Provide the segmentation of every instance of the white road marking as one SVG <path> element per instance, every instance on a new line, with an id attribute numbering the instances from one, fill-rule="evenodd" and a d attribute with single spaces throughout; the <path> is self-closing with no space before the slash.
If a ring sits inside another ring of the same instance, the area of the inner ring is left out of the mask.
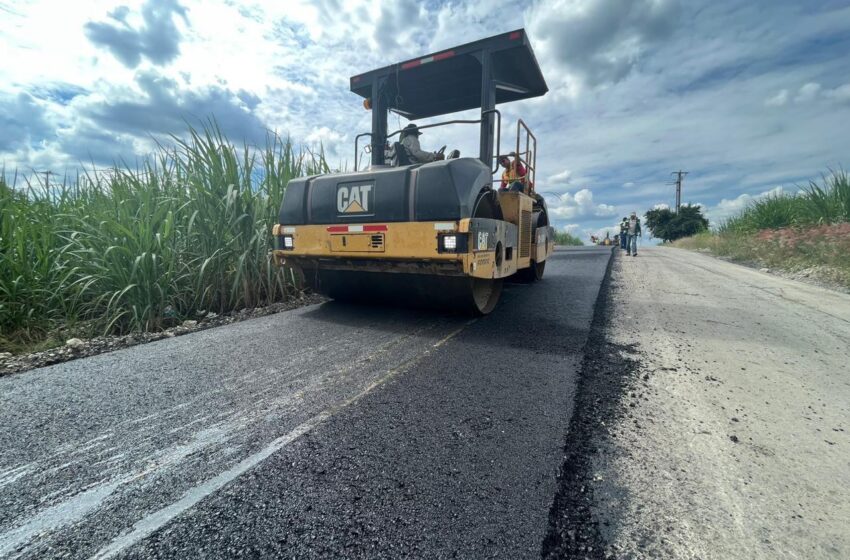
<path id="1" fill-rule="evenodd" d="M 94 560 L 102 560 L 110 558 L 147 537 L 204 499 L 241 475 L 255 467 L 273 454 L 307 433 L 337 412 L 356 402 L 369 393 L 424 357 L 427 352 L 417 356 L 395 368 L 369 385 L 362 391 L 339 405 L 326 409 L 277 439 L 261 450 L 211 479 L 187 491 L 181 499 L 150 514 L 135 523 L 129 532 L 117 537 L 91 557 Z M 437 349 L 476 320 L 470 320 L 432 345 Z"/>
<path id="2" fill-rule="evenodd" d="M 21 545 L 44 532 L 66 523 L 69 518 L 78 519 L 97 507 L 102 503 L 105 498 L 125 481 L 120 480 L 103 485 L 98 485 L 67 500 L 44 510 L 24 524 L 0 535 L 0 557 L 4 556 L 17 549 Z"/>
<path id="3" fill-rule="evenodd" d="M 0 473 L 0 487 L 10 484 L 32 471 L 32 464 L 26 464 L 24 465 L 20 465 Z"/>
<path id="4" fill-rule="evenodd" d="M 103 559 L 110 558 L 121 551 L 145 538 L 196 504 L 204 498 L 221 488 L 229 482 L 251 469 L 274 453 L 309 431 L 323 420 L 330 416 L 330 412 L 325 411 L 315 416 L 288 433 L 273 441 L 269 446 L 250 456 L 234 466 L 202 484 L 191 489 L 178 501 L 150 514 L 137 522 L 129 533 L 119 536 L 95 554 L 92 559 Z"/>
<path id="5" fill-rule="evenodd" d="M 140 471 L 117 478 L 100 482 L 70 498 L 37 513 L 15 528 L 0 534 L 0 557 L 11 552 L 39 535 L 82 519 L 87 514 L 101 505 L 106 498 L 121 486 L 178 463 L 187 456 L 210 445 L 224 441 L 224 430 L 218 426 L 214 426 L 196 433 L 190 442 L 164 451 L 157 455 L 149 458 L 149 465 Z M 73 462 L 64 464 L 61 468 L 73 464 Z M 100 436 L 97 440 L 104 440 Z"/>

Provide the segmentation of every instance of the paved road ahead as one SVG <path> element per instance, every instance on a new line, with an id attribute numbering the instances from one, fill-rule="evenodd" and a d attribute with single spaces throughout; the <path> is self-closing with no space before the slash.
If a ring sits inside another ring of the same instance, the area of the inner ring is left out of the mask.
<path id="1" fill-rule="evenodd" d="M 232 558 L 241 554 L 298 557 L 440 556 L 521 558 L 538 556 L 546 529 L 582 351 L 610 250 L 589 248 L 558 251 L 549 262 L 544 282 L 534 286 L 510 286 L 494 314 L 477 321 L 407 310 L 372 309 L 327 303 L 0 379 L 0 557 Z"/>

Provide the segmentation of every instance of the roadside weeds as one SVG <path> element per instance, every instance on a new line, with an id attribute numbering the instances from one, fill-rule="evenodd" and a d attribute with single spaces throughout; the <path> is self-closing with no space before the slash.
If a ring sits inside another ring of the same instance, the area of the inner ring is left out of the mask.
<path id="1" fill-rule="evenodd" d="M 755 233 L 734 232 L 704 233 L 676 241 L 671 246 L 697 252 L 787 278 L 850 294 L 850 223 L 839 224 L 794 228 L 765 229 Z"/>

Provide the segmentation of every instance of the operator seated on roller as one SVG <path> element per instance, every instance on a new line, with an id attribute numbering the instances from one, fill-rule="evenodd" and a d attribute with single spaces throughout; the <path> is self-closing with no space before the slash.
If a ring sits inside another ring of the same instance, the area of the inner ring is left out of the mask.
<path id="1" fill-rule="evenodd" d="M 422 150 L 418 138 L 422 134 L 414 123 L 410 123 L 403 128 L 400 134 L 400 142 L 407 153 L 408 157 L 412 163 L 426 163 L 446 159 L 443 150 L 436 152 L 429 152 Z M 460 152 L 454 149 L 449 156 L 450 159 L 459 157 Z"/>
<path id="2" fill-rule="evenodd" d="M 500 190 L 518 191 L 519 192 L 525 191 L 527 179 L 527 170 L 519 160 L 514 152 L 507 155 L 503 155 L 499 157 L 499 163 L 505 170 L 502 175 Z M 511 157 L 515 158 L 511 162 Z"/>

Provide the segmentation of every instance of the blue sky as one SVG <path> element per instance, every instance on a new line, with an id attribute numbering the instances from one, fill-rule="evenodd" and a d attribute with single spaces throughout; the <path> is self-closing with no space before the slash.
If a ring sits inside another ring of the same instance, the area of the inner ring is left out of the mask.
<path id="1" fill-rule="evenodd" d="M 230 0 L 177 0 L 58 2 L 47 0 L 0 0 L 0 163 L 9 169 L 63 172 L 85 162 L 105 166 L 116 160 L 132 161 L 150 151 L 155 140 L 184 133 L 186 124 L 214 115 L 233 141 L 263 142 L 267 128 L 286 134 L 307 145 L 323 143 L 333 164 L 351 164 L 354 135 L 369 128 L 369 115 L 348 88 L 349 75 L 519 27 L 525 27 L 551 90 L 545 97 L 501 106 L 507 122 L 522 116 L 540 138 L 537 190 L 546 191 L 555 224 L 581 236 L 603 232 L 625 214 L 674 202 L 670 171 L 687 169 L 683 200 L 703 205 L 713 223 L 735 212 L 752 199 L 780 189 L 790 191 L 832 167 L 850 167 L 850 1 L 752 1 L 600 0 L 454 2 L 366 1 L 257 2 Z M 469 155 L 478 152 L 475 127 L 459 127 L 443 132 L 428 131 L 421 139 L 425 148 L 448 144 Z"/>

